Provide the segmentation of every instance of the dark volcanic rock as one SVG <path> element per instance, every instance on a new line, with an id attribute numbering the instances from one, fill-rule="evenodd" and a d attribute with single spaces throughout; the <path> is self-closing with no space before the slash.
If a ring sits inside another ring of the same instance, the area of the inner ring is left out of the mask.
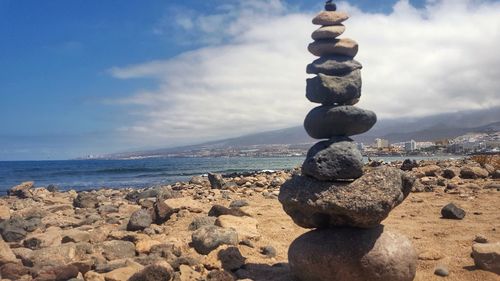
<path id="1" fill-rule="evenodd" d="M 361 74 L 360 70 L 356 70 L 344 76 L 329 76 L 324 74 L 320 74 L 313 78 L 307 79 L 306 96 L 311 102 L 318 103 L 325 105 L 335 105 L 333 104 L 341 105 L 345 104 L 354 99 L 360 98 L 362 85 Z"/>
<path id="2" fill-rule="evenodd" d="M 495 243 L 479 244 L 474 244 L 472 247 L 472 256 L 474 260 L 475 265 L 479 268 L 485 270 L 496 273 L 496 274 L 500 275 L 500 242 Z"/>
<path id="3" fill-rule="evenodd" d="M 419 166 L 416 160 L 406 159 L 405 159 L 402 164 L 400 168 L 401 170 L 406 171 L 410 171 L 414 168 L 417 168 Z"/>
<path id="4" fill-rule="evenodd" d="M 314 145 L 309 151 L 305 161 L 302 166 L 302 173 L 305 175 L 311 176 L 319 180 L 326 181 L 332 181 L 340 179 L 355 179 L 361 177 L 363 174 L 363 157 L 351 139 L 347 138 L 338 138 L 333 140 L 320 142 Z"/>
<path id="5" fill-rule="evenodd" d="M 129 278 L 128 281 L 166 281 L 171 279 L 172 275 L 173 272 L 168 268 L 162 266 L 156 265 L 150 265 L 141 270 L 140 272 L 136 273 Z"/>
<path id="6" fill-rule="evenodd" d="M 229 215 L 241 217 L 244 216 L 249 216 L 248 214 L 241 210 L 237 208 L 228 208 L 221 205 L 215 205 L 208 211 L 208 216 L 214 217 L 218 217 L 222 215 Z"/>
<path id="7" fill-rule="evenodd" d="M 127 225 L 127 230 L 131 231 L 135 231 L 142 230 L 150 226 L 152 222 L 152 217 L 149 211 L 148 211 L 144 209 L 140 209 L 142 210 L 135 211 L 131 216 Z"/>
<path id="8" fill-rule="evenodd" d="M 322 74 L 335 76 L 336 75 L 345 75 L 353 71 L 357 70 L 362 69 L 362 65 L 357 61 L 352 59 L 351 57 L 339 55 L 331 55 L 322 57 L 316 60 L 312 63 L 307 66 L 307 73 L 312 74 L 317 74 L 322 73 Z"/>
<path id="9" fill-rule="evenodd" d="M 226 229 L 221 227 L 215 226 L 205 226 L 195 231 L 192 235 L 192 244 L 194 248 L 198 253 L 203 254 L 207 254 L 218 247 L 222 245 L 238 245 L 238 234 L 232 229 Z"/>
<path id="10" fill-rule="evenodd" d="M 442 208 L 441 213 L 442 217 L 448 219 L 462 219 L 464 218 L 466 213 L 465 212 L 464 210 L 456 206 L 455 204 L 451 203 Z"/>
<path id="11" fill-rule="evenodd" d="M 79 208 L 96 208 L 98 205 L 99 201 L 97 198 L 97 194 L 95 194 L 87 192 L 80 192 L 74 200 L 73 202 L 73 206 Z"/>
<path id="12" fill-rule="evenodd" d="M 4 240 L 8 242 L 16 242 L 21 240 L 25 238 L 27 234 L 27 232 L 31 232 L 37 229 L 41 224 L 41 219 L 38 217 L 29 217 L 25 219 L 24 218 L 16 217 L 17 218 L 12 218 L 8 220 L 2 221 L 0 224 L 0 233 Z"/>
<path id="13" fill-rule="evenodd" d="M 398 169 L 387 167 L 381 167 L 371 170 L 353 182 L 324 182 L 305 176 L 294 176 L 281 187 L 279 199 L 285 211 L 294 221 L 298 225 L 305 228 L 322 228 L 334 226 L 351 226 L 365 228 L 371 228 L 376 226 L 389 215 L 389 212 L 407 197 L 415 180 Z"/>
<path id="14" fill-rule="evenodd" d="M 350 136 L 364 133 L 373 127 L 377 120 L 377 118 L 374 112 L 368 110 L 364 110 L 353 106 L 321 106 L 315 108 L 309 112 L 304 122 L 304 126 L 310 137 L 317 139 L 329 139 L 338 136 Z"/>
<path id="15" fill-rule="evenodd" d="M 222 189 L 225 183 L 225 182 L 221 174 L 213 173 L 208 173 L 208 177 L 210 184 L 213 189 Z"/>
<path id="16" fill-rule="evenodd" d="M 410 281 L 414 279 L 416 271 L 417 256 L 410 241 L 406 237 L 385 231 L 380 227 L 369 229 L 345 228 L 338 228 L 310 231 L 297 238 L 290 246 L 288 256 L 291 272 L 299 280 L 329 281 L 333 280 L 352 281 L 364 280 L 377 281 Z"/>

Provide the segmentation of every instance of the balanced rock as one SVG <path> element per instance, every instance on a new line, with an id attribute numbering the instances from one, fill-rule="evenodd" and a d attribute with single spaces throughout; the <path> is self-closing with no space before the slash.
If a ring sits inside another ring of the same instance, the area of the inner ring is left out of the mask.
<path id="1" fill-rule="evenodd" d="M 328 39 L 318 40 L 314 42 L 309 44 L 308 49 L 312 54 L 319 57 L 329 55 L 343 55 L 351 57 L 355 57 L 358 52 L 359 48 L 358 43 L 351 39 L 345 38 L 340 39 Z"/>
<path id="2" fill-rule="evenodd" d="M 417 256 L 410 241 L 403 236 L 385 231 L 381 226 L 373 229 L 338 228 L 310 231 L 297 238 L 290 246 L 288 256 L 291 273 L 299 280 L 329 281 L 333 280 L 352 281 L 368 280 L 373 281 L 410 281 L 414 279 L 416 271 Z"/>
<path id="3" fill-rule="evenodd" d="M 282 186 L 280 190 L 279 199 L 285 211 L 297 225 L 306 228 L 322 228 L 334 226 L 350 226 L 364 228 L 371 228 L 376 226 L 389 215 L 390 211 L 402 202 L 411 191 L 414 179 L 398 169 L 387 167 L 379 167 L 368 172 L 353 182 L 331 182 L 319 181 L 313 178 L 305 176 L 294 176 Z"/>
<path id="4" fill-rule="evenodd" d="M 361 95 L 361 86 L 362 86 L 360 70 L 356 70 L 345 76 L 332 76 L 321 74 L 311 79 L 307 79 L 306 96 L 311 102 L 320 103 L 324 105 L 342 105 L 354 99 L 358 99 Z"/>
<path id="5" fill-rule="evenodd" d="M 323 26 L 318 29 L 312 33 L 312 36 L 311 36 L 313 40 L 330 39 L 334 39 L 344 33 L 345 29 L 346 29 L 344 25 L 340 24 L 336 25 L 328 26 Z"/>
<path id="6" fill-rule="evenodd" d="M 307 66 L 306 72 L 310 74 L 317 74 L 322 73 L 322 74 L 335 76 L 336 75 L 345 75 L 355 70 L 362 69 L 362 65 L 357 61 L 348 56 L 338 55 L 327 55 L 329 56 L 324 56 L 317 59 Z"/>
<path id="7" fill-rule="evenodd" d="M 363 157 L 351 139 L 345 137 L 327 141 L 323 141 L 316 144 L 309 150 L 305 161 L 302 166 L 302 174 L 310 176 L 323 181 L 332 181 L 340 179 L 355 179 L 361 177 L 363 174 Z"/>
<path id="8" fill-rule="evenodd" d="M 321 11 L 317 16 L 313 18 L 312 23 L 316 25 L 321 25 L 326 26 L 337 25 L 349 19 L 349 15 L 348 14 L 344 12 L 332 11 Z"/>
<path id="9" fill-rule="evenodd" d="M 377 120 L 376 114 L 371 111 L 362 109 L 352 106 L 319 106 L 310 111 L 304 122 L 304 126 L 310 137 L 317 139 L 329 139 L 336 136 L 349 136 L 361 134 L 371 129 Z"/>

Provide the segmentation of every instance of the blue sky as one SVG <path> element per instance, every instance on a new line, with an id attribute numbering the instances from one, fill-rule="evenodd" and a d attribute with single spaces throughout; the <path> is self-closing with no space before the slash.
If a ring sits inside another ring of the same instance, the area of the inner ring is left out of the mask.
<path id="1" fill-rule="evenodd" d="M 223 46 L 236 37 L 230 35 L 212 40 L 213 34 L 223 33 L 218 30 L 206 31 L 210 40 L 197 40 L 204 37 L 195 29 L 184 27 L 179 15 L 198 17 L 225 14 L 224 5 L 233 4 L 238 1 L 211 0 L 155 1 L 74 1 L 0 0 L 0 139 L 0 160 L 43 159 L 66 159 L 84 155 L 194 143 L 216 138 L 216 136 L 190 134 L 194 139 L 181 138 L 172 140 L 155 136 L 155 142 L 148 142 L 148 133 L 129 135 L 129 127 L 140 127 L 136 121 L 149 122 L 143 112 L 155 112 L 153 107 L 141 107 L 141 103 L 126 100 L 144 92 L 154 95 L 164 82 L 164 78 L 158 79 L 155 74 L 149 75 L 129 74 L 137 70 L 134 66 L 151 66 L 151 62 L 164 62 L 202 49 Z M 305 0 L 282 1 L 262 0 L 262 2 L 278 2 L 282 7 L 265 19 L 283 17 L 287 15 L 311 15 L 321 8 L 321 0 L 314 5 Z M 390 15 L 397 1 L 382 1 L 361 0 L 348 2 L 351 8 L 356 7 L 365 15 L 371 14 Z M 409 5 L 416 9 L 424 9 L 425 1 L 410 1 Z M 230 23 L 236 19 L 231 18 L 226 20 Z M 255 128 L 247 132 L 259 131 Z M 222 138 L 227 135 L 217 134 Z"/>

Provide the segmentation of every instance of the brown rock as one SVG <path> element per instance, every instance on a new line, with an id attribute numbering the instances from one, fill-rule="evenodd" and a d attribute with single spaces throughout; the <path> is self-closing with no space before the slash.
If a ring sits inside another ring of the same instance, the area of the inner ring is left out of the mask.
<path id="1" fill-rule="evenodd" d="M 317 16 L 313 18 L 312 23 L 315 25 L 319 25 L 328 26 L 337 25 L 349 19 L 349 15 L 347 13 L 338 11 L 321 11 Z"/>
<path id="2" fill-rule="evenodd" d="M 93 271 L 90 271 L 84 274 L 85 281 L 105 281 L 105 280 L 104 276 L 100 274 Z"/>
<path id="3" fill-rule="evenodd" d="M 340 39 L 319 40 L 309 44 L 308 49 L 312 54 L 319 57 L 329 55 L 343 55 L 351 57 L 355 57 L 358 52 L 359 47 L 357 42 L 351 39 L 344 38 Z"/>
<path id="4" fill-rule="evenodd" d="M 224 269 L 228 271 L 233 271 L 242 267 L 245 263 L 245 259 L 237 247 L 224 245 L 218 248 L 207 255 L 203 263 L 207 269 Z"/>
<path id="5" fill-rule="evenodd" d="M 4 240 L 0 238 L 0 265 L 2 265 L 8 263 L 14 263 L 18 262 L 17 258 L 16 257 L 12 251 L 9 246 Z"/>
<path id="6" fill-rule="evenodd" d="M 217 218 L 215 225 L 225 228 L 230 228 L 234 229 L 237 233 L 240 240 L 249 239 L 256 240 L 260 239 L 261 236 L 258 230 L 257 231 L 258 221 L 251 217 L 238 217 L 230 215 L 222 215 Z"/>
<path id="7" fill-rule="evenodd" d="M 28 182 L 24 182 L 19 185 L 13 187 L 9 190 L 7 192 L 8 195 L 11 196 L 16 196 L 20 198 L 26 198 L 30 197 L 30 192 L 29 194 L 30 189 L 34 186 L 34 182 L 30 181 Z"/>
<path id="8" fill-rule="evenodd" d="M 126 281 L 130 278 L 135 274 L 140 271 L 144 268 L 143 266 L 130 260 L 129 259 L 126 263 L 127 266 L 125 267 L 120 268 L 116 269 L 104 274 L 104 277 L 106 281 Z"/>
<path id="9" fill-rule="evenodd" d="M 500 242 L 496 242 L 498 243 L 474 244 L 472 247 L 472 256 L 474 260 L 476 266 L 481 269 L 493 272 L 500 275 Z"/>
<path id="10" fill-rule="evenodd" d="M 314 40 L 329 39 L 334 39 L 344 33 L 345 29 L 346 29 L 344 25 L 340 24 L 336 25 L 328 26 L 323 26 L 318 29 L 312 33 L 312 39 Z"/>
<path id="11" fill-rule="evenodd" d="M 10 209 L 8 207 L 4 205 L 0 205 L 0 221 L 6 220 L 10 219 L 11 215 L 10 213 Z M 1 201 L 0 204 L 2 203 Z"/>
<path id="12" fill-rule="evenodd" d="M 383 232 L 383 227 L 368 229 L 340 228 L 311 231 L 299 237 L 291 244 L 288 255 L 291 273 L 300 280 L 329 281 L 333 280 L 352 281 L 364 280 L 377 281 L 410 281 L 414 279 L 416 272 L 417 257 L 412 245 L 406 237 L 386 231 Z"/>
<path id="13" fill-rule="evenodd" d="M 25 268 L 22 264 L 12 263 L 7 263 L 0 267 L 0 276 L 7 279 L 15 280 L 19 280 L 22 276 L 30 274 L 30 270 L 26 267 Z"/>

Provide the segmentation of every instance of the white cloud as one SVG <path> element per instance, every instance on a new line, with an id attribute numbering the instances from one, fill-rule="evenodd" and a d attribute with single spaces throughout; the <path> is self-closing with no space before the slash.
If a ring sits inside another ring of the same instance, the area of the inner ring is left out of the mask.
<path id="1" fill-rule="evenodd" d="M 148 62 L 137 65 L 111 68 L 111 73 L 119 79 L 152 78 L 158 80 L 158 89 L 151 91 L 141 91 L 119 102 L 141 105 L 140 120 L 120 129 L 132 137 L 152 145 L 193 143 L 296 125 L 301 123 L 310 108 L 316 106 L 305 99 L 305 66 L 315 58 L 307 52 L 311 32 L 316 28 L 310 22 L 314 14 L 289 12 L 283 2 L 276 0 L 252 0 L 219 7 L 220 13 L 211 15 L 186 13 L 187 17 L 178 16 L 175 21 L 180 29 L 208 45 L 168 60 Z M 500 57 L 497 50 L 500 45 L 500 3 L 468 0 L 428 1 L 425 9 L 417 9 L 405 0 L 401 0 L 394 7 L 394 11 L 388 15 L 367 13 L 341 2 L 338 9 L 350 11 L 352 18 L 346 22 L 347 30 L 343 36 L 359 41 L 360 51 L 356 59 L 363 63 L 363 96 L 359 106 L 374 110 L 381 117 L 417 116 L 468 109 L 477 109 L 500 105 Z"/>

